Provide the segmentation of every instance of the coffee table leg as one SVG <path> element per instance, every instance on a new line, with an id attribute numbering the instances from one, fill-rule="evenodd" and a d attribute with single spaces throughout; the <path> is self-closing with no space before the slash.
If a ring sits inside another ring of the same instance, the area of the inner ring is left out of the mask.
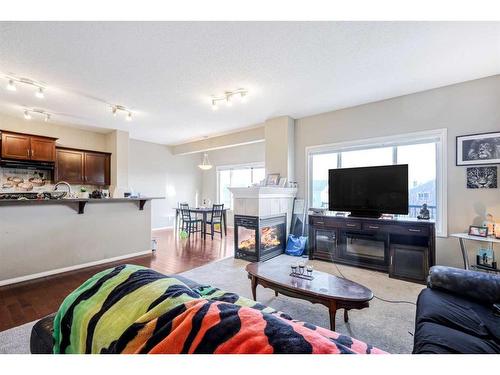
<path id="1" fill-rule="evenodd" d="M 275 291 L 275 296 L 278 297 L 278 293 L 279 292 Z"/>
<path id="2" fill-rule="evenodd" d="M 258 281 L 256 277 L 254 276 L 252 276 L 251 279 L 251 284 L 253 300 L 255 301 L 256 299 L 256 291 L 258 283 L 256 282 Z"/>
<path id="3" fill-rule="evenodd" d="M 348 310 L 346 309 L 344 309 L 344 322 L 348 322 L 349 320 L 348 314 Z"/>
<path id="4" fill-rule="evenodd" d="M 336 303 L 332 303 L 329 308 L 330 322 L 330 329 L 333 331 L 335 331 L 335 321 L 337 308 Z"/>

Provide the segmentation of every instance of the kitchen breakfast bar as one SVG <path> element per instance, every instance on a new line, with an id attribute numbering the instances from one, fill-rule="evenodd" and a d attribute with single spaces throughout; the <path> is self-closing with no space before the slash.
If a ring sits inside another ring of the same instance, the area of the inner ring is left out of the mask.
<path id="1" fill-rule="evenodd" d="M 151 251 L 151 200 L 160 198 L 141 197 L 135 198 L 24 200 L 6 199 L 0 200 L 0 286 L 85 267 L 147 254 Z"/>

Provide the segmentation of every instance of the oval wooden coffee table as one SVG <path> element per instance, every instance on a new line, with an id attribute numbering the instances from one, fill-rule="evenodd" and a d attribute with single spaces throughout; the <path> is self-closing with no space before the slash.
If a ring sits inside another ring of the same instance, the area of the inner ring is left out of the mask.
<path id="1" fill-rule="evenodd" d="M 256 290 L 257 284 L 275 291 L 276 296 L 280 293 L 287 296 L 297 298 L 324 305 L 329 309 L 331 330 L 335 330 L 335 323 L 336 311 L 339 309 L 344 309 L 344 321 L 348 322 L 348 310 L 353 309 L 361 309 L 369 306 L 369 301 L 373 298 L 373 294 L 371 290 L 355 282 L 322 272 L 314 270 L 313 275 L 314 279 L 310 281 L 305 279 L 290 276 L 291 270 L 289 263 L 280 261 L 276 258 L 267 262 L 251 263 L 246 266 L 246 270 L 251 281 L 253 299 L 256 300 Z"/>

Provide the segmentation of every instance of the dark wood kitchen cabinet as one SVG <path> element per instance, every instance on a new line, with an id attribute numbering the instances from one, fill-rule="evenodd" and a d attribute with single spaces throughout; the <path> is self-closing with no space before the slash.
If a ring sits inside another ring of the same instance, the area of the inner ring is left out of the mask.
<path id="1" fill-rule="evenodd" d="M 69 183 L 80 184 L 84 184 L 84 153 L 80 151 L 65 149 L 56 148 L 56 157 L 55 180 L 56 182 L 61 181 L 65 181 Z"/>
<path id="2" fill-rule="evenodd" d="M 97 185 L 101 186 L 110 184 L 110 154 L 106 153 L 64 148 L 56 148 L 56 160 L 55 181 L 65 181 L 69 183 L 78 184 Z"/>
<path id="3" fill-rule="evenodd" d="M 1 157 L 4 159 L 27 160 L 50 162 L 55 161 L 55 145 L 56 139 L 54 138 L 33 135 L 2 131 L 1 142 Z"/>
<path id="4" fill-rule="evenodd" d="M 30 138 L 31 160 L 42 161 L 55 161 L 55 140 L 43 137 L 31 136 Z"/>
<path id="5" fill-rule="evenodd" d="M 108 154 L 89 152 L 85 152 L 84 159 L 84 169 L 85 175 L 84 179 L 86 184 L 101 185 L 109 185 L 109 166 L 110 162 Z"/>
<path id="6" fill-rule="evenodd" d="M 30 158 L 30 136 L 28 135 L 2 132 L 2 149 L 1 156 L 6 159 L 29 160 Z"/>

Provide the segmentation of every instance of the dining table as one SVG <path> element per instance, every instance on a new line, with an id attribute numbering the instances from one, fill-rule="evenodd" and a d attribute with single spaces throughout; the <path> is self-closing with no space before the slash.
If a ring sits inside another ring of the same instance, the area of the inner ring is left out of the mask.
<path id="1" fill-rule="evenodd" d="M 198 207 L 196 208 L 190 208 L 188 209 L 191 214 L 200 215 L 202 216 L 202 231 L 201 233 L 203 240 L 206 240 L 206 235 L 207 233 L 206 228 L 208 215 L 212 213 L 212 207 Z M 221 223 L 223 226 L 224 231 L 224 235 L 227 236 L 227 208 L 222 208 L 222 216 Z M 177 231 L 181 211 L 181 207 L 175 207 L 175 228 Z"/>

